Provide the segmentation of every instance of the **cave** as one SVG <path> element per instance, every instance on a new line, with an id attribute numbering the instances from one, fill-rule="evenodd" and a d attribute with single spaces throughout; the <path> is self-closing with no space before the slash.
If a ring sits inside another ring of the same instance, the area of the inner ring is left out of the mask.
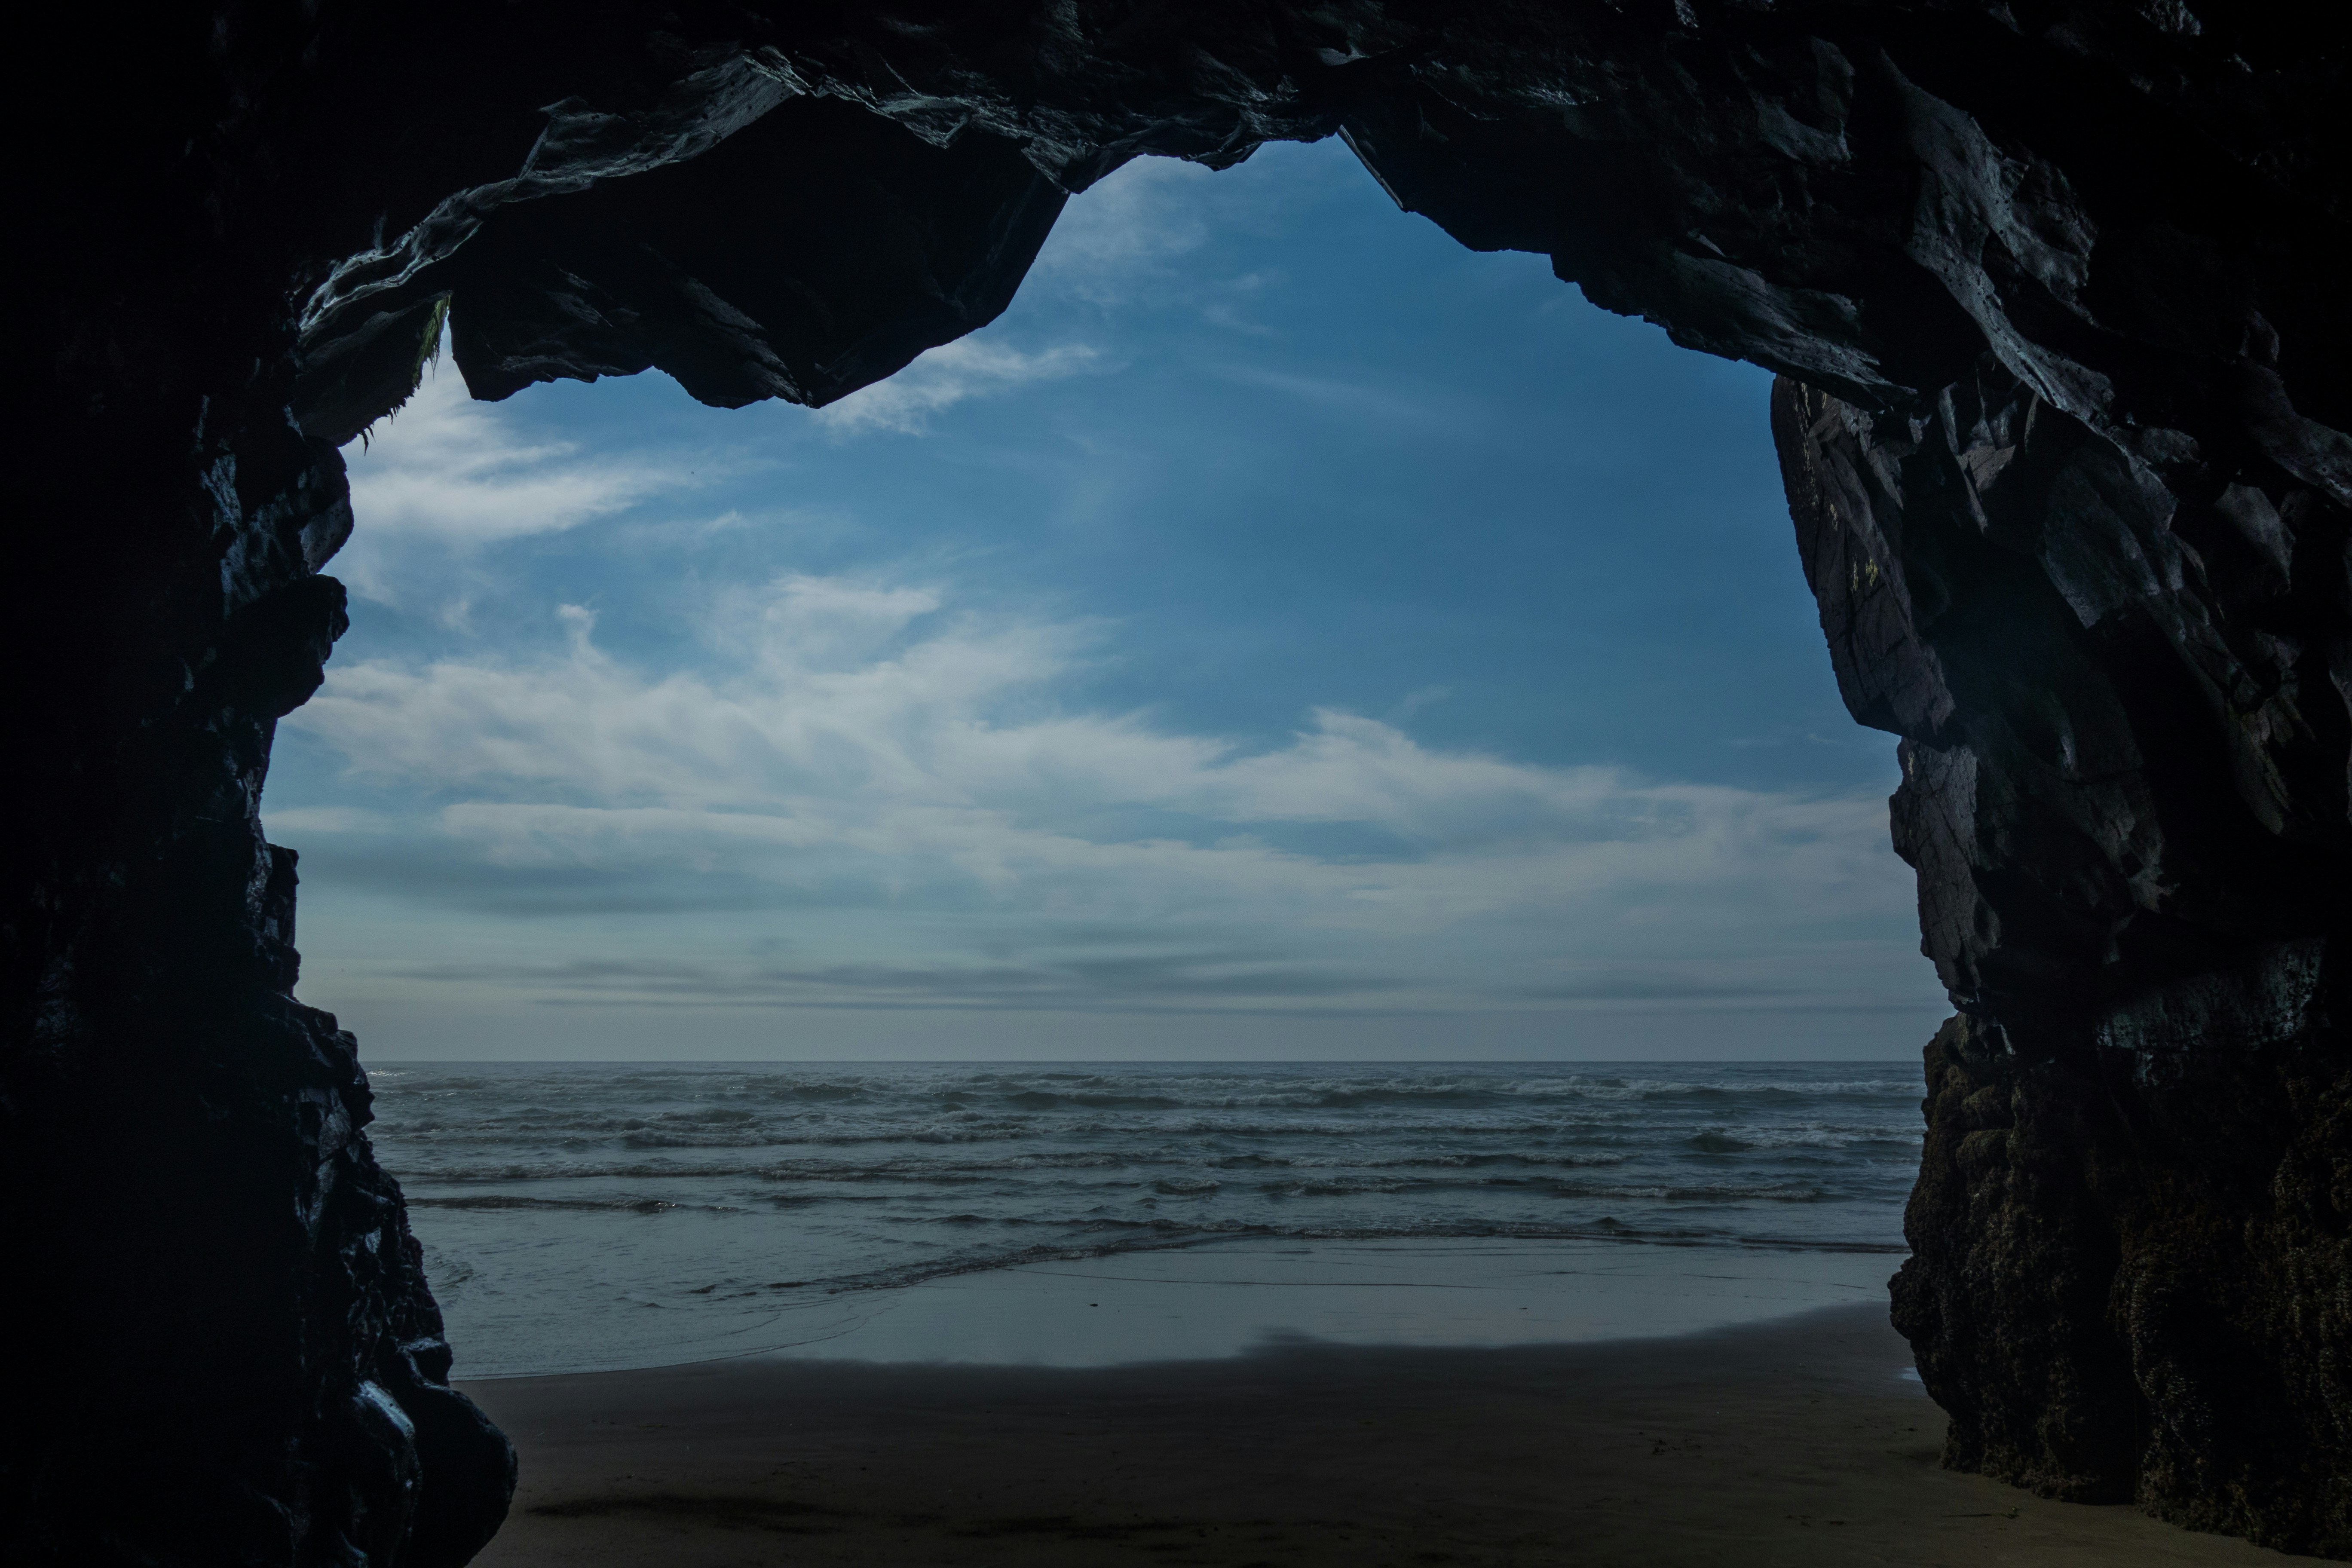
<path id="1" fill-rule="evenodd" d="M 160 18 L 59 16 L 22 157 L 33 363 L 10 658 L 27 778 L 5 913 L 12 994 L 0 1102 L 19 1355 L 2 1466 L 26 1562 L 455 1565 L 496 1531 L 513 1486 L 512 1450 L 462 1394 L 397 1189 L 368 1149 L 369 1090 L 352 1035 L 295 999 L 295 859 L 262 838 L 258 806 L 275 723 L 315 691 L 346 616 L 329 563 L 352 527 L 340 447 L 403 403 L 444 331 L 474 395 L 659 367 L 705 403 L 832 402 L 1003 310 L 1069 195 L 1145 154 L 1229 167 L 1266 141 L 1340 137 L 1395 200 L 1473 248 L 1535 251 L 1595 303 L 1778 374 L 1769 412 L 1801 559 L 1850 711 L 1901 741 L 1893 842 L 1918 874 L 1922 938 L 1955 1012 L 1925 1048 L 1927 1141 L 1892 1311 L 1951 1428 L 1945 1461 L 2065 1500 L 2135 1503 L 2177 1523 L 2298 1551 L 2352 1555 L 2352 308 L 2343 289 L 2346 19 L 2153 0 L 1598 0 L 1570 7 L 1360 3 L 408 7 L 261 0 Z"/>

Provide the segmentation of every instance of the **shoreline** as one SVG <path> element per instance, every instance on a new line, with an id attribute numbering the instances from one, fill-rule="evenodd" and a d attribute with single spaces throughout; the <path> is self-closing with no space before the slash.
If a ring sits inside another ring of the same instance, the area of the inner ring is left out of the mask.
<path id="1" fill-rule="evenodd" d="M 465 1367 L 475 1382 L 769 1359 L 1061 1367 L 1221 1360 L 1292 1343 L 1371 1347 L 1496 1349 L 1675 1336 L 1776 1319 L 1838 1303 L 1880 1300 L 1900 1256 L 1869 1248 L 1696 1246 L 1637 1237 L 1384 1237 L 1362 1239 L 1225 1238 L 958 1269 L 900 1285 L 826 1291 L 795 1281 L 708 1288 L 691 1320 L 643 1300 L 635 1355 L 589 1336 L 519 1350 L 513 1330 L 494 1337 L 455 1325 L 484 1365 Z"/>
<path id="2" fill-rule="evenodd" d="M 508 1525 L 478 1561 L 488 1568 L 720 1563 L 1039 1564 L 1192 1563 L 1219 1568 L 1328 1563 L 1637 1564 L 2035 1563 L 2195 1568 L 2290 1560 L 2241 1541 L 2183 1531 L 2126 1508 L 2063 1504 L 1938 1467 L 1943 1416 L 1904 1372 L 1911 1357 L 1874 1302 L 1680 1336 L 1478 1349 L 1287 1342 L 1223 1358 L 1065 1366 L 760 1358 L 633 1371 L 490 1379 L 461 1384 L 515 1439 L 523 1474 Z"/>

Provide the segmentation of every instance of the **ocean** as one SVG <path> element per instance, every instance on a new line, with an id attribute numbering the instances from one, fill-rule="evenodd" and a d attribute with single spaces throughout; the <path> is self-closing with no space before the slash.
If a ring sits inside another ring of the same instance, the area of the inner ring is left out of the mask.
<path id="1" fill-rule="evenodd" d="M 583 1370 L 877 1343 L 877 1315 L 929 1287 L 934 1310 L 898 1312 L 900 1340 L 922 1321 L 935 1354 L 952 1357 L 982 1300 L 1053 1350 L 1069 1335 L 1001 1291 L 1006 1277 L 1058 1283 L 1091 1334 L 1112 1284 L 1173 1321 L 1174 1283 L 1219 1272 L 1288 1281 L 1416 1286 L 1412 1314 L 1330 1321 L 1360 1333 L 1426 1331 L 1433 1312 L 1465 1313 L 1475 1280 L 1517 1328 L 1561 1319 L 1536 1275 L 1647 1280 L 1639 1312 L 1689 1312 L 1694 1292 L 1735 1293 L 1748 1311 L 1772 1280 L 1809 1282 L 1790 1306 L 1875 1288 L 1904 1254 L 1900 1214 L 1920 1156 L 1919 1071 L 1913 1064 L 400 1064 L 374 1068 L 376 1152 L 402 1185 L 466 1375 Z"/>

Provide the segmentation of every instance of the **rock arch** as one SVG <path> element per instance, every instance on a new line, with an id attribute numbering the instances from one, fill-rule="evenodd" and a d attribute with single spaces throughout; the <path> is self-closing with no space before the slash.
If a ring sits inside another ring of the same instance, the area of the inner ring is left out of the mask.
<path id="1" fill-rule="evenodd" d="M 1230 164 L 1264 141 L 1342 135 L 1396 199 L 1475 247 L 1537 250 L 1596 301 L 1781 374 L 1770 413 L 1805 565 L 1854 716 L 1903 737 L 1895 842 L 1920 873 L 1923 934 L 1957 1010 L 1927 1051 L 1928 1141 L 1894 1310 L 1954 1428 L 1949 1460 L 2067 1498 L 2137 1500 L 2172 1519 L 2301 1549 L 2352 1552 L 2352 306 L 2344 289 L 2347 23 L 2195 12 L 2179 0 L 1601 0 L 1554 7 L 1378 0 L 674 7 L 236 3 L 134 29 L 107 15 L 68 21 L 51 47 L 18 201 L 32 395 L 8 631 L 25 798 L 11 854 L 0 1131 L 21 1351 L 5 1463 L 16 1521 L 60 1561 L 457 1563 L 497 1527 L 512 1479 L 506 1444 L 460 1397 L 395 1189 L 367 1152 L 367 1090 L 350 1035 L 294 1000 L 294 857 L 263 843 L 256 814 L 274 721 L 315 689 L 343 613 L 325 564 L 352 526 L 336 447 L 401 401 L 445 315 L 475 393 L 660 366 L 709 403 L 837 398 L 1001 310 L 1069 192 L 1147 153 Z"/>

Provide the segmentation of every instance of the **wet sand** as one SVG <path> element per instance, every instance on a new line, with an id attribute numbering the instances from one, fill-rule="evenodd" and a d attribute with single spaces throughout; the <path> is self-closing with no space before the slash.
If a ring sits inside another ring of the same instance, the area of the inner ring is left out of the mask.
<path id="1" fill-rule="evenodd" d="M 743 1360 L 655 1370 L 484 1381 L 465 1385 L 518 1442 L 523 1478 L 509 1525 L 479 1560 L 484 1568 L 627 1564 L 1117 1565 L 1716 1564 L 2200 1565 L 2294 1561 L 2232 1539 L 2187 1533 L 2126 1509 L 2059 1504 L 1937 1467 L 1942 1415 L 1902 1373 L 1910 1357 L 1874 1303 L 1683 1338 L 1487 1350 L 1286 1346 L 1220 1360 L 1077 1368 Z"/>

